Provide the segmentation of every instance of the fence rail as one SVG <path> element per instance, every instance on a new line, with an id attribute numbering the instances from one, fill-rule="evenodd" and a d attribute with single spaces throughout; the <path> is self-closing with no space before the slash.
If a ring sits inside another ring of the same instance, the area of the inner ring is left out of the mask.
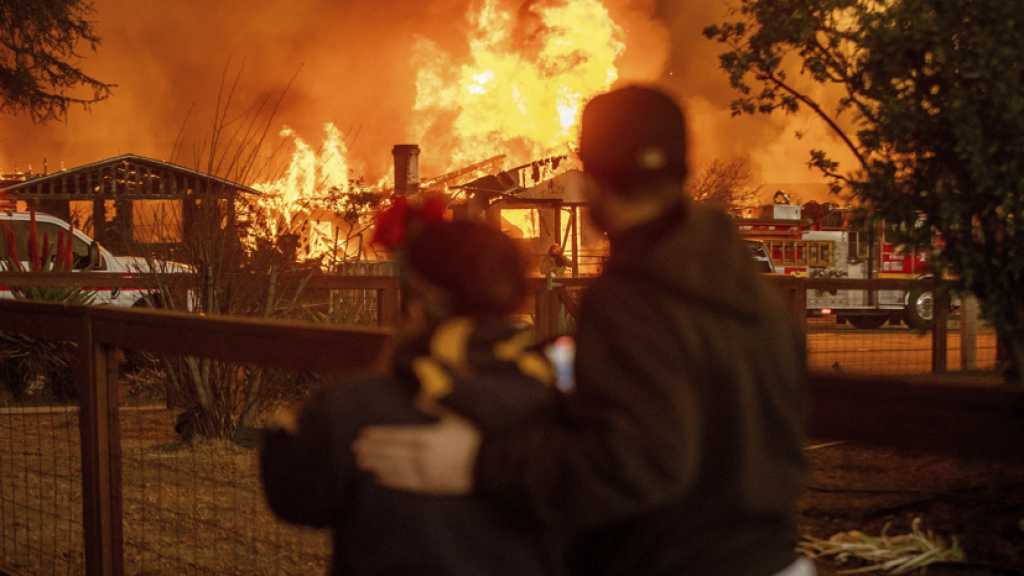
<path id="1" fill-rule="evenodd" d="M 800 278 L 769 274 L 768 279 L 785 297 L 795 320 L 808 336 L 811 357 L 824 360 L 826 348 L 835 352 L 832 363 L 842 369 L 849 364 L 850 352 L 865 349 L 854 345 L 855 339 L 848 333 L 823 334 L 819 323 L 809 321 L 807 311 L 808 294 L 812 291 L 860 291 L 868 293 L 920 290 L 928 290 L 935 294 L 935 320 L 929 330 L 930 340 L 905 334 L 899 337 L 891 333 L 879 334 L 875 340 L 888 342 L 874 357 L 878 361 L 873 363 L 871 350 L 861 352 L 851 368 L 861 373 L 901 363 L 917 371 L 945 372 L 952 366 L 962 368 L 994 368 L 998 342 L 990 329 L 979 338 L 976 306 L 964 306 L 959 317 L 959 333 L 949 332 L 950 291 L 944 285 L 929 281 L 902 279 L 844 279 Z M 359 294 L 363 303 L 368 293 L 371 299 L 368 311 L 370 321 L 381 327 L 395 327 L 402 306 L 400 279 L 394 276 L 346 276 L 315 273 L 290 273 L 279 276 L 281 282 L 303 281 L 308 290 Z M 162 285 L 197 285 L 198 279 L 190 274 L 10 273 L 0 272 L 0 287 L 40 287 L 73 286 L 98 289 L 154 289 Z M 532 300 L 524 311 L 531 313 L 539 339 L 554 336 L 565 330 L 565 317 L 575 315 L 577 300 L 569 295 L 584 289 L 593 282 L 593 277 L 530 279 Z M 951 350 L 960 352 L 959 358 L 950 357 Z M 906 357 L 915 354 L 920 357 L 910 360 Z"/>
<path id="2" fill-rule="evenodd" d="M 363 369 L 372 364 L 391 340 L 392 331 L 380 328 L 346 328 L 294 322 L 199 316 L 167 311 L 71 306 L 15 301 L 0 301 L 0 331 L 21 333 L 42 338 L 77 342 L 75 377 L 80 394 L 81 518 L 88 575 L 123 575 L 125 543 L 122 472 L 123 462 L 117 348 L 140 348 L 154 353 L 197 356 L 277 368 L 343 372 Z M 811 376 L 808 431 L 817 438 L 846 439 L 975 457 L 1012 460 L 1021 458 L 1020 446 L 1024 443 L 1024 391 L 1002 387 L 975 387 L 903 379 L 857 378 L 833 372 Z M 355 285 L 394 292 L 397 318 L 398 284 L 394 278 L 325 278 L 315 280 L 321 287 L 344 289 Z M 834 285 L 864 289 L 891 289 L 895 282 L 844 283 Z M 799 281 L 784 279 L 782 287 L 798 291 L 818 287 L 814 280 Z M 543 280 L 533 280 L 539 303 L 556 295 Z M 558 281 L 574 289 L 587 286 L 587 280 Z M 96 281 L 82 273 L 70 279 L 85 284 Z M 556 307 L 539 307 L 548 315 Z"/>

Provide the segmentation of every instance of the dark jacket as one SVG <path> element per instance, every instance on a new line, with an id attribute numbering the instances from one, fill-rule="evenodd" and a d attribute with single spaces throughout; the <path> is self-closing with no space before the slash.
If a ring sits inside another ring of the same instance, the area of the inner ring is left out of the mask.
<path id="1" fill-rule="evenodd" d="M 577 574 L 652 575 L 700 574 L 757 576 L 773 574 L 795 560 L 795 507 L 803 474 L 801 392 L 805 374 L 803 345 L 778 296 L 756 273 L 747 250 L 727 215 L 685 203 L 661 219 L 612 239 L 612 254 L 605 272 L 584 297 L 578 319 L 576 391 L 563 399 L 557 409 L 540 412 L 519 430 L 486 435 L 476 469 L 478 487 L 495 501 L 517 506 L 528 500 L 533 511 L 549 521 L 565 524 L 578 536 L 572 553 Z"/>
<path id="2" fill-rule="evenodd" d="M 405 343 L 395 352 L 392 376 L 342 381 L 323 390 L 305 405 L 296 435 L 278 431 L 265 433 L 261 455 L 261 473 L 267 499 L 273 512 L 289 522 L 334 529 L 333 575 L 547 575 L 560 561 L 549 555 L 563 549 L 547 540 L 527 514 L 501 511 L 481 498 L 431 497 L 396 492 L 379 487 L 371 477 L 355 469 L 350 447 L 360 428 L 370 424 L 421 423 L 430 419 L 414 407 L 418 395 L 442 399 L 457 407 L 487 433 L 500 433 L 553 399 L 555 392 L 540 379 L 551 381 L 550 369 L 540 356 L 526 349 L 528 340 L 506 325 L 494 322 L 482 327 L 462 319 L 441 326 L 425 338 Z"/>

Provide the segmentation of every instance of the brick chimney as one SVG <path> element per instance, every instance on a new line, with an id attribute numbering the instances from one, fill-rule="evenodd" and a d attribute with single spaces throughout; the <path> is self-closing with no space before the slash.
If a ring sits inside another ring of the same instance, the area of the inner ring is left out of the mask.
<path id="1" fill-rule="evenodd" d="M 420 153 L 420 146 L 413 144 L 400 144 L 393 147 L 395 193 L 399 195 L 415 194 L 419 189 L 420 184 L 418 158 Z"/>

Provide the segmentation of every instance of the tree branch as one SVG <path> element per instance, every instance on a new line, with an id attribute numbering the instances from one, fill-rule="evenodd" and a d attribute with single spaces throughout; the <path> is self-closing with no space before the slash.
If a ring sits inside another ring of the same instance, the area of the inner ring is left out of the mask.
<path id="1" fill-rule="evenodd" d="M 820 105 L 809 97 L 793 88 L 773 73 L 769 72 L 765 72 L 757 76 L 759 80 L 770 82 L 782 89 L 798 100 L 806 105 L 828 124 L 832 131 L 837 134 L 855 156 L 864 169 L 868 169 L 869 165 L 862 153 L 845 132 L 821 107 Z"/>

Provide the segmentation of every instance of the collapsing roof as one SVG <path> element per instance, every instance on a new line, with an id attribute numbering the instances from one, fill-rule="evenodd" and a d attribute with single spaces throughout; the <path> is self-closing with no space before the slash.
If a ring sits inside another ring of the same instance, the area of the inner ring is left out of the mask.
<path id="1" fill-rule="evenodd" d="M 257 190 L 247 186 L 178 165 L 133 154 L 125 154 L 67 170 L 63 170 L 14 184 L 0 190 L 2 194 L 11 199 L 54 200 L 90 199 L 99 196 L 121 197 L 132 199 L 155 199 L 181 197 L 189 194 L 227 196 L 240 192 L 250 194 L 260 194 Z"/>
<path id="2" fill-rule="evenodd" d="M 535 192 L 559 177 L 558 167 L 566 161 L 566 156 L 552 156 L 497 173 L 485 176 L 463 185 L 452 188 L 465 191 L 467 196 L 475 196 L 488 200 L 515 197 L 519 197 L 525 193 Z"/>

